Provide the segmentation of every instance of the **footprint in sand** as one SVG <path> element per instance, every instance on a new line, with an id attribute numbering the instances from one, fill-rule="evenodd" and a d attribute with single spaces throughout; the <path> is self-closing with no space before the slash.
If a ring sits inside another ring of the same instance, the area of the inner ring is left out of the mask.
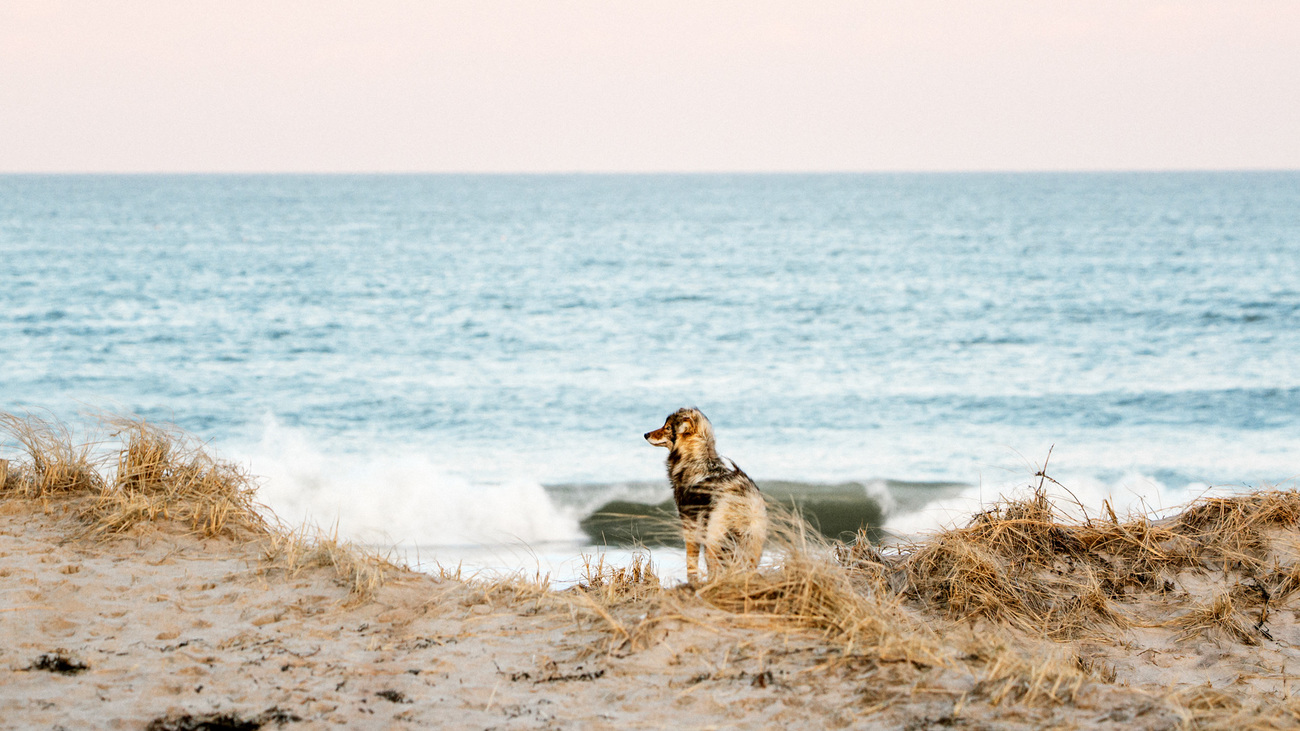
<path id="1" fill-rule="evenodd" d="M 62 617 L 58 617 L 41 623 L 40 627 L 43 632 L 49 635 L 64 637 L 70 636 L 76 631 L 79 625 Z"/>

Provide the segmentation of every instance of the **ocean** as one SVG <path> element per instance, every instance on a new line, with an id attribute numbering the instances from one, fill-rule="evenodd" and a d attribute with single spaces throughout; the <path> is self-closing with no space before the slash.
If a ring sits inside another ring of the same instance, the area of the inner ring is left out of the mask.
<path id="1" fill-rule="evenodd" d="M 1209 491 L 1290 485 L 1300 469 L 1300 172 L 1216 173 L 699 175 L 280 175 L 0 176 L 0 410 L 92 425 L 94 413 L 127 413 L 185 428 L 262 477 L 261 499 L 288 523 L 309 521 L 370 544 L 395 547 L 419 563 L 572 573 L 578 555 L 627 538 L 597 515 L 612 510 L 649 513 L 669 498 L 661 451 L 641 438 L 680 405 L 698 406 L 712 420 L 721 449 L 778 499 L 806 510 L 829 534 L 867 523 L 877 536 L 911 535 L 963 521 L 982 504 L 1030 485 L 1050 453 L 1047 473 L 1089 511 L 1108 498 L 1121 511 L 1168 509 Z M 651 549 L 671 566 L 678 556 L 668 547 Z"/>

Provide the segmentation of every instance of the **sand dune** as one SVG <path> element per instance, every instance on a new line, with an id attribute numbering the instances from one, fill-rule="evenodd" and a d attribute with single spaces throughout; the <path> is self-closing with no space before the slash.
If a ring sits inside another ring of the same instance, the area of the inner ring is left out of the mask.
<path id="1" fill-rule="evenodd" d="M 594 566 L 582 586 L 563 592 L 524 577 L 486 579 L 415 573 L 322 535 L 286 530 L 254 507 L 252 490 L 214 460 L 152 440 L 160 435 L 143 428 L 128 438 L 111 471 L 71 453 L 10 464 L 0 493 L 0 728 L 737 728 L 1272 728 L 1296 726 L 1300 715 L 1290 676 L 1300 665 L 1300 495 L 1273 491 L 1203 501 L 1168 519 L 1059 521 L 1041 494 L 992 507 L 966 527 L 936 535 L 894 557 L 867 548 L 810 543 L 791 525 L 769 546 L 777 565 L 697 587 L 661 586 L 652 565 Z"/>

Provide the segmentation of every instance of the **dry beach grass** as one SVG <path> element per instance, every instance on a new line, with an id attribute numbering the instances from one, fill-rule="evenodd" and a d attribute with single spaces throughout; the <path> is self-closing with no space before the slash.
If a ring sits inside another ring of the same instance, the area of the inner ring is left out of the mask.
<path id="1" fill-rule="evenodd" d="M 284 526 L 256 501 L 256 482 L 242 469 L 214 458 L 191 436 L 133 419 L 105 419 L 106 440 L 77 440 L 67 426 L 27 416 L 0 415 L 12 451 L 0 465 L 0 667 L 0 720 L 15 727 L 223 728 L 304 727 L 602 728 L 606 727 L 1121 728 L 1276 728 L 1300 725 L 1300 703 L 1292 697 L 1291 673 L 1300 658 L 1300 493 L 1277 490 L 1205 498 L 1165 517 L 1064 514 L 1043 489 L 1045 474 L 1019 498 L 999 501 L 961 526 L 883 553 L 867 541 L 829 542 L 791 515 L 779 520 L 768 547 L 771 564 L 690 587 L 664 585 L 648 552 L 619 567 L 594 558 L 577 586 L 558 591 L 543 576 L 466 577 L 455 571 L 424 575 L 319 530 Z"/>

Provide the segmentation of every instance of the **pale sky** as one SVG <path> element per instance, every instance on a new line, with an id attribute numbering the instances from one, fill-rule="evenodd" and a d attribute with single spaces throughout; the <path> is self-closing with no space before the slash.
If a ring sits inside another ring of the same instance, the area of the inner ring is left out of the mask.
<path id="1" fill-rule="evenodd" d="M 99 2 L 0 0 L 0 172 L 308 172 L 759 171 L 1300 169 L 1300 0 L 1089 0 L 709 1 L 593 0 L 589 2 L 405 2 L 116 0 Z"/>

